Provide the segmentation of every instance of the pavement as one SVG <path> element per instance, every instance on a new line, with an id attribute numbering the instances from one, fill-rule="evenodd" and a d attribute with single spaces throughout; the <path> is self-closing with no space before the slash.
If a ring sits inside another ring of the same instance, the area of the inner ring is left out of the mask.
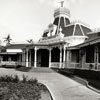
<path id="1" fill-rule="evenodd" d="M 24 72 L 16 71 L 13 69 L 8 69 L 0 68 L 0 75 L 15 75 L 17 74 L 20 78 L 21 79 L 23 75 L 25 75 L 29 77 L 30 78 L 34 78 L 38 79 L 38 81 L 46 85 L 48 88 L 53 98 L 53 100 L 100 100 L 100 94 L 94 91 L 79 83 L 67 77 L 53 71 L 51 73 L 51 69 L 50 72 L 37 72 L 39 71 L 35 72 L 36 71 L 32 72 L 33 71 L 29 72 Z"/>

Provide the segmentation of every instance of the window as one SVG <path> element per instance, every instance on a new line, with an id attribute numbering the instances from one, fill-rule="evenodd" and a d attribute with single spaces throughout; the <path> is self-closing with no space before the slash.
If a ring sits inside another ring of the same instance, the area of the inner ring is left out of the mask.
<path id="1" fill-rule="evenodd" d="M 94 47 L 93 46 L 90 46 L 86 47 L 86 63 L 94 63 Z"/>
<path id="2" fill-rule="evenodd" d="M 79 61 L 79 50 L 72 50 L 71 53 L 71 62 L 78 63 Z"/>

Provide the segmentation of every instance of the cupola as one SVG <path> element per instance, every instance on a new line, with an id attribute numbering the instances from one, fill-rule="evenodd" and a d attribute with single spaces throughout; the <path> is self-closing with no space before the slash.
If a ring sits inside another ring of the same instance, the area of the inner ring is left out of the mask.
<path id="1" fill-rule="evenodd" d="M 69 9 L 65 7 L 66 5 L 64 7 L 64 1 L 60 1 L 59 3 L 61 4 L 59 8 L 57 8 L 54 12 L 54 19 L 55 17 L 53 24 L 56 25 L 57 25 L 57 29 L 58 31 L 61 26 L 62 30 L 65 29 L 63 28 L 70 24 L 70 10 Z M 58 34 L 58 32 L 55 33 Z"/>

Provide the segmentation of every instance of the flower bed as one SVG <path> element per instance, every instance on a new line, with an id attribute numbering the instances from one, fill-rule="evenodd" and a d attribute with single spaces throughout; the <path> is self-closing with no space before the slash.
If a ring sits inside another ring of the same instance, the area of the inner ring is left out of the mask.
<path id="1" fill-rule="evenodd" d="M 0 100 L 46 100 L 46 99 L 43 98 L 43 95 L 41 99 L 41 95 L 42 91 L 46 93 L 48 92 L 47 88 L 42 84 L 40 83 L 38 83 L 37 79 L 29 79 L 25 76 L 24 75 L 22 80 L 19 80 L 18 76 L 17 75 L 13 77 L 11 76 L 7 76 L 7 75 L 5 76 L 1 76 L 0 79 Z M 51 100 L 52 99 L 47 99 L 47 100 Z M 48 97 L 48 98 L 52 98 L 50 97 L 52 96 Z"/>

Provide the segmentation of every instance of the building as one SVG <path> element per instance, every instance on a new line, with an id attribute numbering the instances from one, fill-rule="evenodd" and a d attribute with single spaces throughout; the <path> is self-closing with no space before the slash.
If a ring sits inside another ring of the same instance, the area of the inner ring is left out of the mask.
<path id="1" fill-rule="evenodd" d="M 37 43 L 17 44 L 11 44 L 5 47 L 4 46 L 5 50 L 0 53 L 1 63 L 1 65 L 20 65 L 28 67 L 35 67 L 33 68 L 40 67 L 59 68 L 79 68 L 88 69 L 93 68 L 91 69 L 99 70 L 100 68 L 100 59 L 99 55 L 100 55 L 99 51 L 100 47 L 99 45 L 100 39 L 99 40 L 100 33 L 98 32 L 93 32 L 88 26 L 81 22 L 71 22 L 70 19 L 70 10 L 62 5 L 65 2 L 61 2 L 61 7 L 57 8 L 54 12 L 54 20 L 52 24 L 49 24 L 48 29 L 45 30 L 42 37 L 41 38 Z M 17 52 L 19 51 L 12 52 L 8 52 L 6 51 L 10 49 L 19 49 L 23 51 Z"/>

